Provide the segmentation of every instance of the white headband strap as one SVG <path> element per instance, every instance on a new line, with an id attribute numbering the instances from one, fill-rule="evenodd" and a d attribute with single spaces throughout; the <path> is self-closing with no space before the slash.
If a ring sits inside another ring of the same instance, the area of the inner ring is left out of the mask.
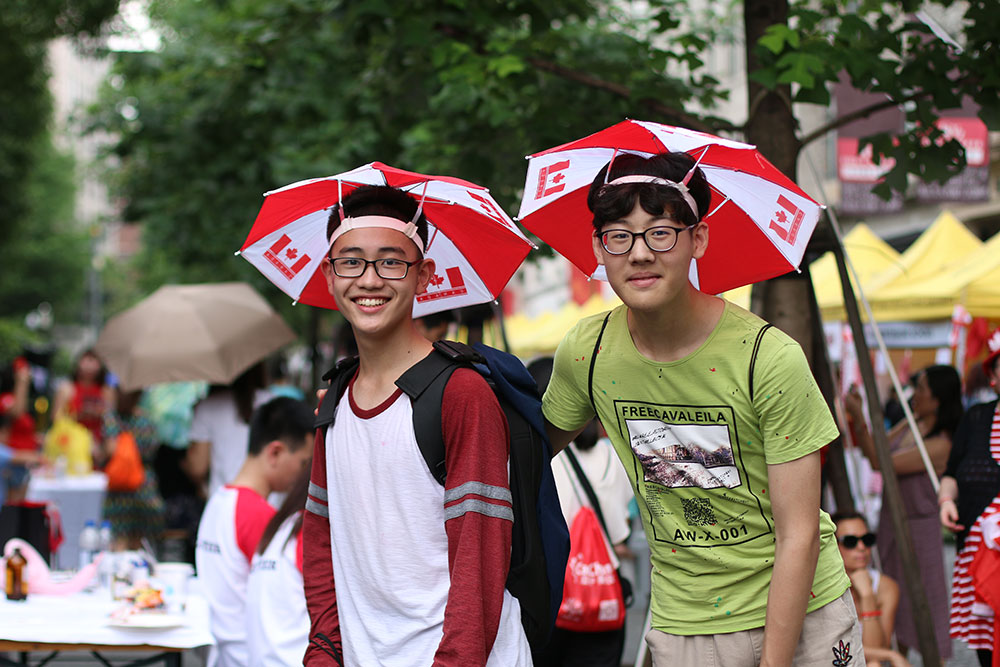
<path id="1" fill-rule="evenodd" d="M 675 189 L 687 203 L 694 215 L 696 220 L 701 219 L 697 205 L 686 184 L 680 183 L 657 177 L 644 175 L 627 175 L 619 177 L 608 183 L 609 186 L 637 183 L 663 185 Z"/>
<path id="2" fill-rule="evenodd" d="M 351 217 L 344 218 L 330 237 L 330 248 L 342 234 L 355 229 L 372 228 L 387 228 L 401 232 L 413 241 L 422 255 L 424 251 L 424 245 L 417 232 L 417 225 L 413 222 L 404 222 L 398 219 L 387 216 L 377 215 L 367 215 L 369 216 Z"/>

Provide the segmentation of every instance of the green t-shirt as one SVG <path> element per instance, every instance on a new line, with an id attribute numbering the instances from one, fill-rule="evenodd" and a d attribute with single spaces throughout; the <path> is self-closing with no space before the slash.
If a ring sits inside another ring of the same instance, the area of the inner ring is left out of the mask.
<path id="1" fill-rule="evenodd" d="M 775 535 L 768 488 L 767 465 L 792 461 L 820 449 L 839 433 L 800 347 L 785 333 L 770 327 L 761 339 L 753 373 L 753 401 L 749 397 L 749 372 L 753 348 L 764 321 L 727 301 L 721 321 L 700 348 L 681 360 L 661 364 L 639 354 L 627 329 L 625 306 L 613 310 L 603 337 L 594 372 L 593 395 L 601 419 L 632 483 L 651 549 L 653 628 L 679 635 L 728 633 L 763 626 L 775 552 Z M 543 399 L 544 416 L 556 427 L 573 431 L 594 416 L 587 389 L 590 358 L 605 314 L 583 319 L 565 336 L 556 353 L 552 378 Z M 828 514 L 819 512 L 821 548 L 807 611 L 813 611 L 842 595 L 849 584 Z"/>

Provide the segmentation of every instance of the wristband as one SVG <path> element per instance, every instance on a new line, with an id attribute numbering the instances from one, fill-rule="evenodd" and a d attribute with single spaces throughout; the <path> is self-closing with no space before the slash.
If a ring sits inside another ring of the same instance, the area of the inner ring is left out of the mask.
<path id="1" fill-rule="evenodd" d="M 862 619 L 879 617 L 883 614 L 881 610 L 872 610 L 874 611 L 860 612 L 860 618 Z"/>

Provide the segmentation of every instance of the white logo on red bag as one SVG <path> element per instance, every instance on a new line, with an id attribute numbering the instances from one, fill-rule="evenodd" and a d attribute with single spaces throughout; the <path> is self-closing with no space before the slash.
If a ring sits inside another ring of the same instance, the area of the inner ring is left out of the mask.
<path id="1" fill-rule="evenodd" d="M 299 255 L 299 251 L 293 247 L 287 247 L 292 242 L 289 236 L 283 234 L 263 255 L 286 279 L 291 280 L 310 262 L 310 257 L 306 254 Z M 292 262 L 290 266 L 285 260 Z"/>
<path id="2" fill-rule="evenodd" d="M 571 161 L 567 159 L 541 168 L 539 172 L 535 197 L 536 200 L 563 191 L 566 186 L 564 173 L 558 173 L 569 168 Z"/>
<path id="3" fill-rule="evenodd" d="M 787 242 L 791 245 L 794 245 L 805 213 L 783 195 L 779 195 L 777 202 L 783 209 L 776 212 L 770 223 L 770 229 L 774 231 L 781 239 Z"/>
<path id="4" fill-rule="evenodd" d="M 418 303 L 423 303 L 431 301 L 465 295 L 468 293 L 460 268 L 456 266 L 446 269 L 445 272 L 449 286 L 446 288 L 417 295 L 416 299 Z M 445 283 L 446 278 L 436 272 L 430 279 L 430 287 L 437 288 Z"/>

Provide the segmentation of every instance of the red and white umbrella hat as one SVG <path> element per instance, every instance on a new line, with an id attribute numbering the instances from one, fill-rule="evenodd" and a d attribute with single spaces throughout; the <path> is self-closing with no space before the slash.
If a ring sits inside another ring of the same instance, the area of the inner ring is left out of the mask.
<path id="1" fill-rule="evenodd" d="M 340 174 L 298 182 L 267 193 L 261 209 L 239 253 L 280 289 L 297 301 L 324 308 L 337 309 L 319 266 L 329 252 L 330 243 L 325 234 L 331 208 L 357 188 L 367 185 L 389 185 L 407 192 L 419 201 L 428 223 L 428 240 L 424 256 L 435 260 L 436 270 L 426 293 L 416 296 L 413 317 L 495 300 L 533 246 L 484 187 L 453 177 L 423 175 L 374 162 Z"/>
<path id="2" fill-rule="evenodd" d="M 581 139 L 529 156 L 529 165 L 518 221 L 593 278 L 606 279 L 603 268 L 598 266 L 592 250 L 592 215 L 586 204 L 588 190 L 599 171 L 617 155 L 627 152 L 645 157 L 664 152 L 685 152 L 693 157 L 703 172 L 712 190 L 711 206 L 703 219 L 710 227 L 710 241 L 704 257 L 691 263 L 690 280 L 702 291 L 715 294 L 797 270 L 823 208 L 767 160 L 754 146 L 696 131 L 649 122 L 628 120 Z"/>

